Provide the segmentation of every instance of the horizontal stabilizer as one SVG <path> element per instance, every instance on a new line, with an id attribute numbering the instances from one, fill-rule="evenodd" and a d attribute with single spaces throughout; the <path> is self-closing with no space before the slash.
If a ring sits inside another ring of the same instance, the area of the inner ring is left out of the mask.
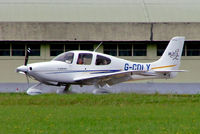
<path id="1" fill-rule="evenodd" d="M 186 70 L 156 70 L 155 72 L 161 73 L 165 73 L 176 72 L 189 72 Z"/>

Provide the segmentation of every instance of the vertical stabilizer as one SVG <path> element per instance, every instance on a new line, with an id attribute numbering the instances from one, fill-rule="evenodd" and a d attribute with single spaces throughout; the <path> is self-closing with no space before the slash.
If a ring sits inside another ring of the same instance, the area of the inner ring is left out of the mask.
<path id="1" fill-rule="evenodd" d="M 179 66 L 180 66 L 180 62 L 183 49 L 185 38 L 186 37 L 175 37 L 171 39 L 166 49 L 163 54 L 159 60 L 153 63 L 153 65 L 158 67 L 158 68 L 157 69 L 165 71 L 163 70 L 178 70 Z M 164 67 L 163 66 L 166 66 L 166 68 Z M 161 66 L 160 69 L 159 66 L 160 66 Z M 162 66 L 163 68 L 161 68 Z"/>

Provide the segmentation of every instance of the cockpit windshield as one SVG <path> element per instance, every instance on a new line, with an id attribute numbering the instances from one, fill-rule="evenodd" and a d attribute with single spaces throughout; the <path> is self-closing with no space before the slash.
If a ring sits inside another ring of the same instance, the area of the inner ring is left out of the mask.
<path id="1" fill-rule="evenodd" d="M 71 64 L 73 62 L 74 54 L 75 53 L 70 52 L 66 52 L 64 53 L 63 53 L 59 55 L 52 60 L 57 61 L 61 61 Z"/>

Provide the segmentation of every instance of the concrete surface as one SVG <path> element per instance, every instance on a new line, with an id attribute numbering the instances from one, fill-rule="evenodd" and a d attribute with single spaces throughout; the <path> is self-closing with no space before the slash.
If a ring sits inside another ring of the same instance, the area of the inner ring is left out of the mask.
<path id="1" fill-rule="evenodd" d="M 106 89 L 112 93 L 129 93 L 148 94 L 153 94 L 157 93 L 162 94 L 200 94 L 200 83 L 122 83 L 109 87 L 105 87 Z M 27 84 L 25 83 L 1 83 L 0 86 L 0 91 L 1 93 L 10 92 L 14 92 L 12 93 L 19 92 L 25 92 L 27 88 Z M 73 85 L 70 90 L 75 93 L 92 93 L 95 88 L 93 87 L 95 86 L 85 86 L 81 87 L 76 85 Z M 42 85 L 36 88 L 42 89 L 43 93 L 62 93 L 64 87 L 59 87 Z M 30 86 L 32 85 L 34 84 L 30 84 Z"/>

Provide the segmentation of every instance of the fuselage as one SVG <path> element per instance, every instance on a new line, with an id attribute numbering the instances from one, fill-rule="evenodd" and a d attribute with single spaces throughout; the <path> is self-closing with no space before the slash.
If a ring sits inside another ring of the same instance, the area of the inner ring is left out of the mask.
<path id="1" fill-rule="evenodd" d="M 74 81 L 77 78 L 84 76 L 90 77 L 93 76 L 100 76 L 103 74 L 115 73 L 116 72 L 123 71 L 136 70 L 147 71 L 151 74 L 152 67 L 153 67 L 151 63 L 138 63 L 129 61 L 108 55 L 100 53 L 87 51 L 68 51 L 70 52 L 65 52 L 65 53 L 58 56 L 51 61 L 47 62 L 34 63 L 30 64 L 27 65 L 27 74 L 30 76 L 43 83 L 56 85 L 57 84 L 68 84 L 66 83 L 75 84 L 81 84 Z M 145 76 L 138 75 L 134 75 L 130 78 L 134 80 L 143 79 L 150 79 L 158 77 L 156 75 L 149 75 Z M 79 63 L 80 57 L 84 59 L 81 59 L 87 61 L 87 63 Z M 91 84 L 89 83 L 80 83 L 83 84 Z"/>
<path id="2" fill-rule="evenodd" d="M 24 65 L 17 68 L 16 70 L 18 73 L 22 73 L 26 75 L 28 84 L 28 76 L 29 76 L 41 82 L 36 85 L 44 83 L 44 84 L 60 86 L 62 85 L 65 86 L 64 92 L 68 90 L 71 84 L 86 85 L 93 85 L 99 89 L 106 85 L 110 86 L 118 83 L 127 81 L 131 80 L 154 79 L 163 79 L 174 78 L 178 72 L 185 72 L 185 70 L 179 70 L 180 63 L 185 37 L 173 37 L 170 41 L 166 49 L 161 57 L 157 61 L 150 63 L 143 63 L 133 62 L 122 59 L 112 56 L 96 52 L 86 51 L 71 51 L 63 53 L 59 55 L 52 60 L 48 62 L 33 63 L 27 65 L 30 49 L 28 49 L 26 54 L 25 59 Z M 34 86 L 34 87 L 30 87 L 26 92 L 31 95 L 43 93 Z"/>

